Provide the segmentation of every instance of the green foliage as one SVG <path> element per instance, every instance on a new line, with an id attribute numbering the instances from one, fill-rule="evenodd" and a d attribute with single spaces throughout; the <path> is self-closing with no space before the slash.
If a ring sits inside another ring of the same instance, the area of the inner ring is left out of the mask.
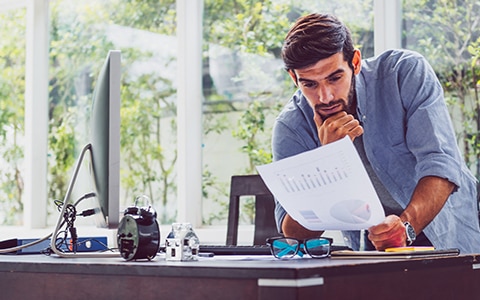
<path id="1" fill-rule="evenodd" d="M 148 195 L 159 214 L 159 221 L 164 224 L 171 223 L 175 220 L 175 213 L 169 213 L 166 208 L 172 200 L 172 196 L 176 194 L 175 173 L 175 167 L 177 156 L 176 147 L 170 147 L 176 144 L 176 92 L 170 80 L 153 72 L 143 74 L 123 85 L 122 89 L 121 136 L 123 165 L 121 175 L 124 192 L 123 199 L 133 199 L 140 194 Z M 119 1 L 116 5 L 117 9 L 111 17 L 113 23 L 143 31 L 167 35 L 175 35 L 175 0 L 151 1 L 135 1 Z M 133 47 L 126 50 L 128 54 L 128 64 L 149 59 L 155 54 L 148 51 Z M 163 62 L 165 70 L 174 59 Z M 124 72 L 124 77 L 130 76 Z"/>
<path id="2" fill-rule="evenodd" d="M 479 176 L 480 173 L 480 160 L 478 159 L 480 156 L 480 91 L 479 93 L 480 85 L 480 36 L 476 41 L 471 43 L 468 47 L 468 51 L 472 56 L 471 69 L 472 67 L 472 76 L 474 96 L 475 101 L 474 104 L 474 111 L 477 112 L 470 117 L 476 121 L 476 131 L 471 131 L 473 132 L 468 140 L 469 142 L 470 149 L 472 149 L 472 157 L 476 158 L 477 179 Z"/>
<path id="3" fill-rule="evenodd" d="M 270 146 L 271 124 L 266 124 L 269 116 L 276 116 L 279 112 L 281 108 L 281 102 L 276 105 L 268 105 L 265 101 L 257 100 L 253 100 L 249 105 L 238 121 L 237 129 L 233 131 L 233 136 L 244 142 L 244 146 L 240 150 L 248 156 L 248 165 L 245 169 L 245 174 L 253 174 L 257 173 L 255 166 L 266 164 L 272 162 L 272 156 Z M 242 202 L 243 206 L 243 218 L 246 218 L 250 224 L 254 222 L 255 204 L 253 198 L 247 198 Z"/>
<path id="4" fill-rule="evenodd" d="M 109 32 L 114 24 L 161 33 L 172 33 L 172 7 L 175 1 L 150 1 L 152 5 L 147 5 L 146 1 L 109 1 L 108 3 L 92 1 L 74 4 L 63 1 L 52 1 L 51 6 L 52 37 L 50 55 L 51 59 L 50 124 L 49 149 L 49 197 L 54 198 L 61 198 L 61 194 L 65 192 L 70 170 L 78 156 L 80 148 L 86 143 L 85 136 L 89 129 L 83 110 L 88 112 L 96 77 L 108 50 L 116 48 L 109 38 Z M 149 196 L 159 213 L 162 222 L 171 222 L 172 218 L 163 207 L 167 205 L 168 198 L 175 190 L 173 169 L 176 161 L 176 151 L 167 155 L 162 144 L 172 145 L 172 141 L 162 140 L 166 132 L 175 134 L 176 128 L 174 117 L 176 109 L 173 97 L 175 92 L 170 81 L 155 74 L 130 75 L 130 64 L 151 59 L 153 54 L 132 44 L 132 47 L 122 47 L 122 96 L 121 118 L 121 175 L 124 205 L 131 205 L 136 196 L 143 194 Z M 169 118 L 173 121 L 162 122 L 165 117 Z M 162 9 L 157 11 L 160 4 Z"/>
<path id="5" fill-rule="evenodd" d="M 110 10 L 112 15 L 108 20 L 116 24 L 135 28 L 156 33 L 170 35 L 176 32 L 176 14 L 175 12 L 176 0 L 134 0 L 122 1 L 116 0 L 108 5 L 116 9 Z"/>
<path id="6" fill-rule="evenodd" d="M 70 178 L 72 168 L 82 148 L 86 143 L 87 123 L 86 115 L 82 112 L 88 111 L 94 84 L 94 80 L 108 50 L 114 47 L 107 41 L 104 33 L 105 25 L 100 22 L 105 16 L 97 5 L 67 6 L 71 4 L 63 1 L 50 1 L 51 21 L 49 77 L 50 75 L 49 98 L 48 177 L 48 198 L 51 200 L 64 198 Z M 48 208 L 50 213 L 54 211 L 53 201 L 49 201 Z"/>
<path id="7" fill-rule="evenodd" d="M 475 45 L 474 41 L 480 37 L 480 3 L 475 0 L 438 0 L 434 1 L 420 0 L 404 0 L 405 16 L 407 23 L 405 37 L 409 47 L 425 55 L 434 68 L 446 92 L 445 97 L 450 108 L 453 121 L 465 160 L 472 168 L 478 178 L 480 178 L 480 167 L 478 163 L 479 143 L 478 132 L 480 128 L 479 117 L 480 113 L 477 81 L 479 69 L 476 63 L 472 64 L 472 56 L 475 52 Z M 474 56 L 473 61 L 477 61 Z"/>
<path id="8" fill-rule="evenodd" d="M 0 224 L 18 224 L 23 210 L 21 198 L 24 191 L 22 171 L 21 167 L 23 162 L 24 109 L 25 77 L 25 9 L 20 9 L 12 13 L 0 13 L 0 30 L 2 38 L 0 40 L 0 151 L 0 161 L 1 165 L 0 172 Z"/>
<path id="9" fill-rule="evenodd" d="M 133 198 L 140 194 L 147 194 L 160 213 L 160 221 L 164 223 L 171 223 L 172 219 L 163 208 L 167 206 L 169 197 L 176 190 L 174 169 L 176 160 L 176 152 L 175 147 L 166 147 L 175 144 L 175 140 L 171 141 L 164 137 L 175 137 L 176 127 L 174 116 L 176 107 L 171 97 L 175 95 L 175 91 L 171 86 L 170 82 L 153 74 L 144 74 L 136 81 L 124 86 L 122 94 L 125 100 L 122 104 L 123 108 L 121 115 L 122 120 L 121 131 L 122 154 L 124 166 L 122 166 L 122 180 L 126 194 L 125 199 Z M 160 82 L 165 83 L 166 88 L 159 90 L 156 86 Z M 152 91 L 148 95 L 144 95 L 146 91 Z M 169 118 L 170 122 L 161 121 Z M 167 151 L 171 152 L 169 158 Z M 163 125 L 169 128 L 163 129 Z"/>
<path id="10" fill-rule="evenodd" d="M 77 153 L 75 146 L 77 143 L 74 127 L 76 118 L 75 117 L 78 113 L 78 108 L 70 108 L 68 112 L 63 115 L 60 121 L 54 126 L 50 125 L 49 144 L 49 163 L 48 168 L 49 196 L 53 199 L 59 199 L 63 200 L 65 191 L 67 190 L 69 177 L 67 175 L 74 164 Z M 53 118 L 51 122 L 55 121 Z"/>
<path id="11" fill-rule="evenodd" d="M 280 51 L 283 39 L 292 21 L 299 16 L 314 11 L 333 12 L 341 17 L 350 27 L 356 44 L 367 54 L 372 37 L 372 1 L 342 2 L 325 1 L 303 2 L 264 0 L 204 0 L 204 98 L 204 136 L 230 134 L 243 145 L 239 149 L 246 157 L 248 165 L 238 173 L 250 174 L 256 172 L 255 166 L 271 162 L 270 138 L 274 118 L 294 90 L 291 81 L 281 68 Z M 141 0 L 73 1 L 51 0 L 50 72 L 49 151 L 49 197 L 53 199 L 63 198 L 72 167 L 85 140 L 88 129 L 85 125 L 96 77 L 108 50 L 117 48 L 110 38 L 113 29 L 126 29 L 174 37 L 176 29 L 175 0 Z M 139 193 L 149 195 L 158 213 L 161 223 L 171 223 L 176 217 L 171 208 L 176 194 L 176 91 L 173 83 L 158 72 L 135 73 L 132 66 L 137 63 L 150 62 L 156 54 L 132 44 L 121 48 L 122 54 L 121 163 L 122 197 L 128 206 Z M 456 123 L 461 125 L 457 130 L 468 160 L 473 163 L 480 148 L 478 135 L 479 121 L 479 13 L 478 1 L 458 0 L 404 0 L 405 16 L 409 25 L 406 37 L 421 53 L 425 54 L 436 70 L 446 90 Z M 23 126 L 25 38 L 25 10 L 15 10 L 15 14 L 0 14 L 2 39 L 0 45 L 0 152 L 2 158 L 0 200 L 5 223 L 13 223 L 22 211 L 21 197 L 23 190 L 21 165 L 23 158 Z M 220 178 L 206 163 L 203 170 L 203 198 L 214 204 L 204 218 L 206 225 L 220 222 L 226 218 L 229 178 Z M 218 92 L 213 82 L 209 83 L 210 49 L 221 46 L 236 59 L 231 66 L 221 66 L 231 72 L 228 78 L 239 89 L 223 93 Z M 247 200 L 242 208 L 242 219 L 250 224 L 253 219 L 253 201 Z M 279 65 L 278 71 L 267 70 L 251 58 L 259 58 Z M 243 84 L 253 78 L 263 85 L 257 90 L 241 90 Z M 176 58 L 172 58 L 162 62 L 162 69 L 170 69 Z M 232 126 L 229 119 L 233 115 L 240 117 Z M 366 17 L 358 21 L 358 13 Z"/>
<path id="12" fill-rule="evenodd" d="M 244 61 L 240 62 L 240 57 L 245 57 L 250 53 L 266 59 L 278 58 L 286 29 L 291 25 L 287 15 L 291 8 L 289 4 L 266 0 L 262 1 L 239 0 L 235 1 L 223 0 L 205 0 L 204 31 L 205 65 L 209 65 L 210 59 L 208 50 L 211 45 L 222 46 L 231 51 L 232 57 L 237 59 L 231 66 L 232 76 L 230 80 L 237 86 L 241 86 L 253 76 L 260 82 L 263 82 L 264 93 L 241 90 L 230 95 L 225 94 L 221 95 L 217 94 L 215 90 L 207 91 L 204 85 L 209 111 L 216 112 L 243 111 L 235 131 L 230 129 L 225 118 L 212 117 L 205 113 L 204 134 L 213 133 L 219 133 L 230 130 L 233 136 L 244 144 L 241 150 L 248 158 L 248 166 L 239 173 L 246 174 L 256 173 L 255 166 L 261 164 L 271 162 L 270 133 L 273 122 L 267 123 L 267 117 L 279 112 L 277 99 L 284 98 L 285 86 L 280 83 L 287 78 L 279 74 L 275 76 L 279 79 L 275 84 L 281 87 L 273 90 L 267 83 L 272 75 L 258 65 Z M 203 187 L 205 199 L 209 199 L 212 205 L 217 207 L 216 213 L 212 213 L 203 219 L 208 224 L 223 219 L 226 215 L 229 181 L 230 177 L 220 180 L 214 177 L 205 164 Z M 254 207 L 252 199 L 242 200 L 241 217 L 248 223 L 253 223 Z M 231 100 L 243 97 L 237 104 Z M 223 66 L 229 70 L 230 66 Z"/>
<path id="13" fill-rule="evenodd" d="M 256 173 L 255 166 L 270 163 L 272 160 L 269 140 L 270 131 L 265 135 L 266 128 L 271 129 L 271 125 L 267 127 L 265 123 L 267 121 L 266 114 L 268 113 L 276 115 L 279 111 L 278 105 L 275 110 L 264 102 L 257 100 L 253 100 L 248 106 L 248 107 L 239 120 L 238 123 L 237 129 L 233 131 L 233 136 L 245 142 L 245 144 L 241 150 L 248 155 L 249 163 L 245 170 L 246 174 L 251 174 Z M 263 134 L 263 140 L 259 140 L 260 133 Z M 264 139 L 268 136 L 267 140 Z"/>
<path id="14" fill-rule="evenodd" d="M 285 31 L 290 25 L 287 15 L 290 9 L 289 5 L 283 4 L 275 4 L 276 1 L 265 0 L 261 1 L 241 0 L 234 1 L 226 0 L 205 0 L 205 7 L 206 15 L 204 23 L 206 39 L 208 42 L 227 47 L 235 50 L 262 55 L 271 52 L 278 54 Z"/>
<path id="15" fill-rule="evenodd" d="M 227 183 L 223 182 L 218 178 L 212 174 L 209 170 L 208 166 L 204 166 L 202 177 L 203 191 L 202 195 L 204 199 L 212 199 L 212 203 L 215 204 L 216 209 L 209 211 L 203 218 L 203 224 L 211 225 L 216 222 L 220 222 L 225 220 L 228 216 L 228 202 L 224 200 L 229 198 L 229 187 Z"/>

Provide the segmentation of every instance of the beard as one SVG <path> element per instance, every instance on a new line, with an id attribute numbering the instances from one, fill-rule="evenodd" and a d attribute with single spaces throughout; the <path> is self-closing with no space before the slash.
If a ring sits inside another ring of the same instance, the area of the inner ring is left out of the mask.
<path id="1" fill-rule="evenodd" d="M 327 108 L 337 105 L 341 105 L 342 106 L 342 110 L 348 113 L 349 114 L 356 115 L 356 102 L 355 81 L 355 77 L 356 76 L 352 75 L 352 78 L 348 96 L 347 95 L 347 99 L 340 99 L 334 100 L 327 104 L 319 104 L 315 105 L 314 109 L 322 118 L 324 120 L 333 115 L 337 113 L 329 114 L 324 114 L 320 113 L 321 110 Z"/>

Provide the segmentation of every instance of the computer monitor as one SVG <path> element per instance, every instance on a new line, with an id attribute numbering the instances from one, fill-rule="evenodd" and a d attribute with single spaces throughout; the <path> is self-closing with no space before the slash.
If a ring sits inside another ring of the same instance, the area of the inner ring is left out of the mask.
<path id="1" fill-rule="evenodd" d="M 117 50 L 110 50 L 98 76 L 93 95 L 88 142 L 83 148 L 77 161 L 63 202 L 63 206 L 55 229 L 51 238 L 51 248 L 53 252 L 63 257 L 73 256 L 73 253 L 65 253 L 56 248 L 56 239 L 64 222 L 63 217 L 79 172 L 81 165 L 86 154 L 90 153 L 90 173 L 93 184 L 95 197 L 98 203 L 96 210 L 96 223 L 98 227 L 114 229 L 118 227 L 120 215 L 119 207 L 120 181 L 120 109 L 121 61 L 121 52 Z M 76 257 L 80 256 L 77 252 Z"/>
<path id="2" fill-rule="evenodd" d="M 121 53 L 117 50 L 113 50 L 108 53 L 107 58 L 98 76 L 94 92 L 91 114 L 90 140 L 92 156 L 91 165 L 91 173 L 95 188 L 95 192 L 100 208 L 97 220 L 98 226 L 116 229 L 119 222 L 120 166 L 120 105 Z"/>

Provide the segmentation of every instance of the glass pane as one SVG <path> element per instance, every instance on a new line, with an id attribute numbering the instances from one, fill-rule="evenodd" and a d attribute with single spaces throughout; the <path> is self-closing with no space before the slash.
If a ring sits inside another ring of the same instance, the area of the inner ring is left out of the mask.
<path id="1" fill-rule="evenodd" d="M 175 22 L 175 1 L 152 1 L 88 0 L 84 1 L 64 0 L 51 0 L 50 5 L 51 31 L 50 42 L 50 117 L 49 154 L 49 198 L 63 199 L 73 165 L 79 154 L 80 149 L 88 142 L 88 114 L 91 104 L 92 94 L 99 71 L 110 49 L 118 49 L 122 51 L 121 132 L 121 207 L 133 205 L 135 198 L 143 194 L 149 197 L 158 215 L 159 222 L 171 224 L 175 217 L 175 175 L 174 170 L 176 158 L 176 116 L 175 63 L 176 59 Z M 84 176 L 84 181 L 73 200 L 90 190 L 90 177 Z"/>
<path id="2" fill-rule="evenodd" d="M 410 0 L 403 0 L 404 20 L 404 33 L 403 47 L 417 51 L 426 57 L 434 69 L 445 91 L 445 100 L 447 101 L 460 148 L 464 155 L 465 160 L 476 177 L 480 179 L 480 161 L 478 157 L 480 150 L 480 140 L 478 132 L 480 128 L 480 101 L 478 89 L 480 74 L 480 66 L 478 62 L 480 55 L 480 2 L 473 0 L 452 1 L 438 0 L 432 1 Z"/>
<path id="3" fill-rule="evenodd" d="M 21 225 L 23 206 L 21 198 L 24 190 L 23 184 L 24 168 L 23 162 L 24 154 L 24 141 L 25 67 L 26 11 L 23 7 L 4 11 L 0 10 L 0 57 L 0 145 L 0 196 L 0 225 Z"/>
<path id="4" fill-rule="evenodd" d="M 204 192 L 203 207 L 204 224 L 224 224 L 228 211 L 228 200 L 230 177 L 234 175 L 256 173 L 255 166 L 271 162 L 271 151 L 270 144 L 272 127 L 276 116 L 295 91 L 295 87 L 285 71 L 280 55 L 283 40 L 289 28 L 298 17 L 313 12 L 322 12 L 335 14 L 351 28 L 355 44 L 361 49 L 364 57 L 373 56 L 373 1 L 295 1 L 276 0 L 263 2 L 249 1 L 240 3 L 232 1 L 205 1 L 204 26 L 204 62 L 203 91 L 205 99 L 203 113 L 204 118 L 203 185 Z M 241 224 L 249 224 L 253 222 L 254 208 L 253 199 L 242 201 L 241 216 Z"/>

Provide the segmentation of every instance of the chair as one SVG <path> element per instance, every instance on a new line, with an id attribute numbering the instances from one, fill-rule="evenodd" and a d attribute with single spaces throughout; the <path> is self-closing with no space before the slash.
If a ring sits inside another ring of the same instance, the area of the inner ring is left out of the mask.
<path id="1" fill-rule="evenodd" d="M 226 245 L 237 245 L 238 239 L 239 212 L 240 196 L 255 196 L 255 208 L 254 245 L 264 245 L 266 238 L 279 235 L 274 218 L 275 201 L 273 196 L 259 175 L 235 175 L 231 177 L 229 212 L 228 219 Z"/>

